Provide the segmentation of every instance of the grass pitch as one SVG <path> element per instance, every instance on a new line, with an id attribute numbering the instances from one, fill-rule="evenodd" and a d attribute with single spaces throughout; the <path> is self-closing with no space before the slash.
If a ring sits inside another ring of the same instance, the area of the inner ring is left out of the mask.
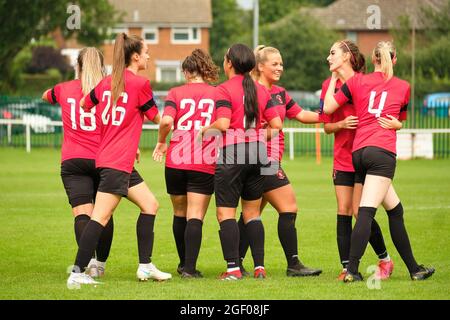
<path id="1" fill-rule="evenodd" d="M 412 282 L 406 269 L 391 241 L 386 215 L 383 209 L 378 210 L 377 219 L 383 231 L 388 250 L 395 263 L 394 272 L 390 280 L 381 283 L 379 289 L 370 289 L 366 281 L 348 285 L 335 281 L 340 269 L 336 240 L 336 205 L 331 176 L 331 158 L 325 158 L 322 165 L 316 165 L 313 158 L 299 158 L 294 161 L 286 160 L 283 166 L 296 191 L 300 211 L 296 225 L 298 233 L 300 258 L 307 266 L 323 268 L 322 276 L 311 278 L 286 278 L 286 262 L 277 235 L 277 213 L 269 206 L 263 214 L 266 236 L 266 269 L 269 277 L 263 281 L 250 278 L 235 282 L 220 281 L 216 278 L 225 268 L 219 240 L 213 199 L 204 223 L 203 240 L 197 267 L 205 274 L 205 279 L 183 280 L 175 272 L 178 260 L 172 233 L 172 212 L 170 202 L 165 190 L 163 165 L 153 162 L 150 150 L 144 150 L 138 169 L 160 202 L 160 209 L 156 220 L 153 261 L 161 270 L 171 272 L 174 278 L 170 281 L 162 283 L 153 282 L 141 283 L 136 281 L 135 274 L 138 262 L 135 225 L 139 210 L 126 200 L 122 200 L 115 214 L 115 230 L 113 243 L 102 286 L 84 287 L 80 290 L 66 289 L 67 268 L 73 263 L 77 249 L 73 229 L 73 219 L 59 174 L 59 149 L 33 149 L 29 155 L 22 149 L 0 148 L 0 299 L 180 299 L 187 300 L 208 299 L 238 300 L 253 299 L 286 300 L 309 299 L 449 299 L 450 292 L 450 160 L 419 160 L 398 162 L 394 184 L 405 209 L 405 221 L 417 262 L 436 267 L 436 273 L 432 278 L 423 282 Z M 366 280 L 371 276 L 365 271 L 378 260 L 369 246 L 361 263 L 360 269 Z M 248 254 L 245 264 L 248 269 L 252 269 L 252 259 Z"/>

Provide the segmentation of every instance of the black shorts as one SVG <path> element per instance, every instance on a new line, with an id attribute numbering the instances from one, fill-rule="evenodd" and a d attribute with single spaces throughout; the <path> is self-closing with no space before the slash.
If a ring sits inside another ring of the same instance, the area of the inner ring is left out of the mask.
<path id="1" fill-rule="evenodd" d="M 165 177 L 167 193 L 171 195 L 185 195 L 189 192 L 197 193 L 202 194 L 209 195 L 213 194 L 214 190 L 214 175 L 202 172 L 190 170 L 184 170 L 167 167 L 165 167 Z"/>
<path id="2" fill-rule="evenodd" d="M 333 172 L 333 182 L 335 186 L 343 186 L 354 187 L 355 179 L 355 172 L 351 172 L 338 170 L 334 169 Z"/>
<path id="3" fill-rule="evenodd" d="M 271 174 L 266 175 L 264 181 L 264 185 L 263 192 L 265 193 L 279 188 L 290 184 L 290 182 L 286 174 L 282 168 L 280 163 L 278 162 L 271 162 L 269 167 L 268 168 L 271 172 Z"/>
<path id="4" fill-rule="evenodd" d="M 353 165 L 355 169 L 355 183 L 360 183 L 364 184 L 366 175 L 369 174 L 369 175 L 382 176 L 391 179 L 393 179 L 395 173 L 396 165 L 396 155 L 393 153 L 384 149 L 377 147 L 370 146 L 362 148 L 356 151 L 352 154 Z"/>
<path id="5" fill-rule="evenodd" d="M 130 188 L 135 186 L 143 182 L 144 182 L 144 180 L 136 169 L 133 166 L 133 169 L 130 175 L 129 186 L 128 188 Z"/>
<path id="6" fill-rule="evenodd" d="M 264 190 L 264 181 L 266 176 L 262 174 L 263 167 L 268 166 L 267 153 L 267 148 L 265 144 L 260 142 L 253 142 L 251 143 L 243 143 L 227 146 L 221 149 L 216 167 L 215 173 L 214 186 L 216 203 L 216 207 L 226 207 L 235 208 L 238 206 L 240 198 L 250 201 L 261 198 Z"/>
<path id="7" fill-rule="evenodd" d="M 134 167 L 131 174 L 124 171 L 114 169 L 110 168 L 98 168 L 100 180 L 98 191 L 107 193 L 116 194 L 127 198 L 128 193 L 128 189 L 137 185 L 143 182 L 143 179 Z"/>
<path id="8" fill-rule="evenodd" d="M 61 163 L 61 176 L 64 187 L 70 203 L 73 208 L 83 204 L 94 203 L 95 197 L 99 183 L 99 176 L 95 166 L 95 160 L 91 159 L 74 158 L 66 160 Z"/>

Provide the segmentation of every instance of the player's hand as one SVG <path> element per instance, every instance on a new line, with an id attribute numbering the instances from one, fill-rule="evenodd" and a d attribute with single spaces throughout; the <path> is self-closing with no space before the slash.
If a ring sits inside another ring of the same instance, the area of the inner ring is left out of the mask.
<path id="1" fill-rule="evenodd" d="M 139 148 L 138 147 L 135 158 L 137 163 L 140 163 L 140 159 L 141 153 Z"/>
<path id="2" fill-rule="evenodd" d="M 388 114 L 387 113 L 386 117 L 380 117 L 377 119 L 380 126 L 385 129 L 394 130 L 398 130 L 402 128 L 402 123 L 396 118 L 395 117 Z"/>
<path id="3" fill-rule="evenodd" d="M 156 145 L 152 156 L 154 160 L 161 163 L 164 155 L 167 151 L 167 144 L 165 143 L 157 143 L 157 145 Z"/>
<path id="4" fill-rule="evenodd" d="M 356 129 L 358 125 L 358 117 L 351 115 L 347 117 L 342 121 L 341 122 L 341 127 L 344 129 Z"/>
<path id="5" fill-rule="evenodd" d="M 196 143 L 201 144 L 203 141 L 203 137 L 204 133 L 203 132 L 203 128 L 200 128 L 200 129 L 197 134 L 195 139 Z"/>

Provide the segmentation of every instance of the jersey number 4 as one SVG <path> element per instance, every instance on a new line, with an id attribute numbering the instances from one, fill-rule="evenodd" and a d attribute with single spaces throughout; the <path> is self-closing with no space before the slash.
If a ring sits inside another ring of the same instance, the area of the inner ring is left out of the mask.
<path id="1" fill-rule="evenodd" d="M 370 96 L 369 104 L 368 108 L 368 112 L 375 115 L 376 118 L 380 117 L 382 111 L 384 107 L 387 96 L 387 92 L 385 91 L 382 92 L 380 102 L 377 109 L 374 109 L 374 101 L 376 96 L 376 92 L 375 91 L 371 91 Z"/>
<path id="2" fill-rule="evenodd" d="M 194 130 L 200 130 L 203 120 L 189 120 L 190 117 L 195 113 L 196 109 L 196 105 L 194 99 L 182 99 L 180 103 L 180 109 L 184 110 L 188 104 L 189 108 L 188 112 L 181 116 L 177 123 L 177 128 L 181 130 L 187 130 L 185 131 L 191 130 L 194 122 Z M 211 119 L 211 115 L 214 109 L 214 101 L 211 99 L 202 99 L 199 101 L 198 108 L 200 110 L 206 110 L 201 112 L 201 117 L 205 120 L 203 126 L 207 126 L 210 125 Z"/>

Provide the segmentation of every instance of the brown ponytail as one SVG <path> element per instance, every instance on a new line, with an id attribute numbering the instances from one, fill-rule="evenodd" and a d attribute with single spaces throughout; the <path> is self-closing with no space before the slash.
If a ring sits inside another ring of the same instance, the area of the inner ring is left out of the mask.
<path id="1" fill-rule="evenodd" d="M 195 49 L 190 56 L 186 57 L 182 64 L 182 70 L 188 72 L 193 75 L 200 75 L 204 81 L 209 82 L 217 82 L 218 78 L 219 67 L 215 65 L 210 55 L 200 49 Z"/>
<path id="2" fill-rule="evenodd" d="M 129 66 L 131 62 L 131 58 L 133 53 L 141 54 L 141 51 L 143 47 L 143 39 L 140 37 L 135 35 L 127 36 L 124 32 L 117 35 L 115 42 L 113 56 L 112 79 L 111 85 L 112 97 L 112 101 L 116 103 L 121 93 L 125 91 L 125 85 L 124 72 L 125 68 Z"/>

